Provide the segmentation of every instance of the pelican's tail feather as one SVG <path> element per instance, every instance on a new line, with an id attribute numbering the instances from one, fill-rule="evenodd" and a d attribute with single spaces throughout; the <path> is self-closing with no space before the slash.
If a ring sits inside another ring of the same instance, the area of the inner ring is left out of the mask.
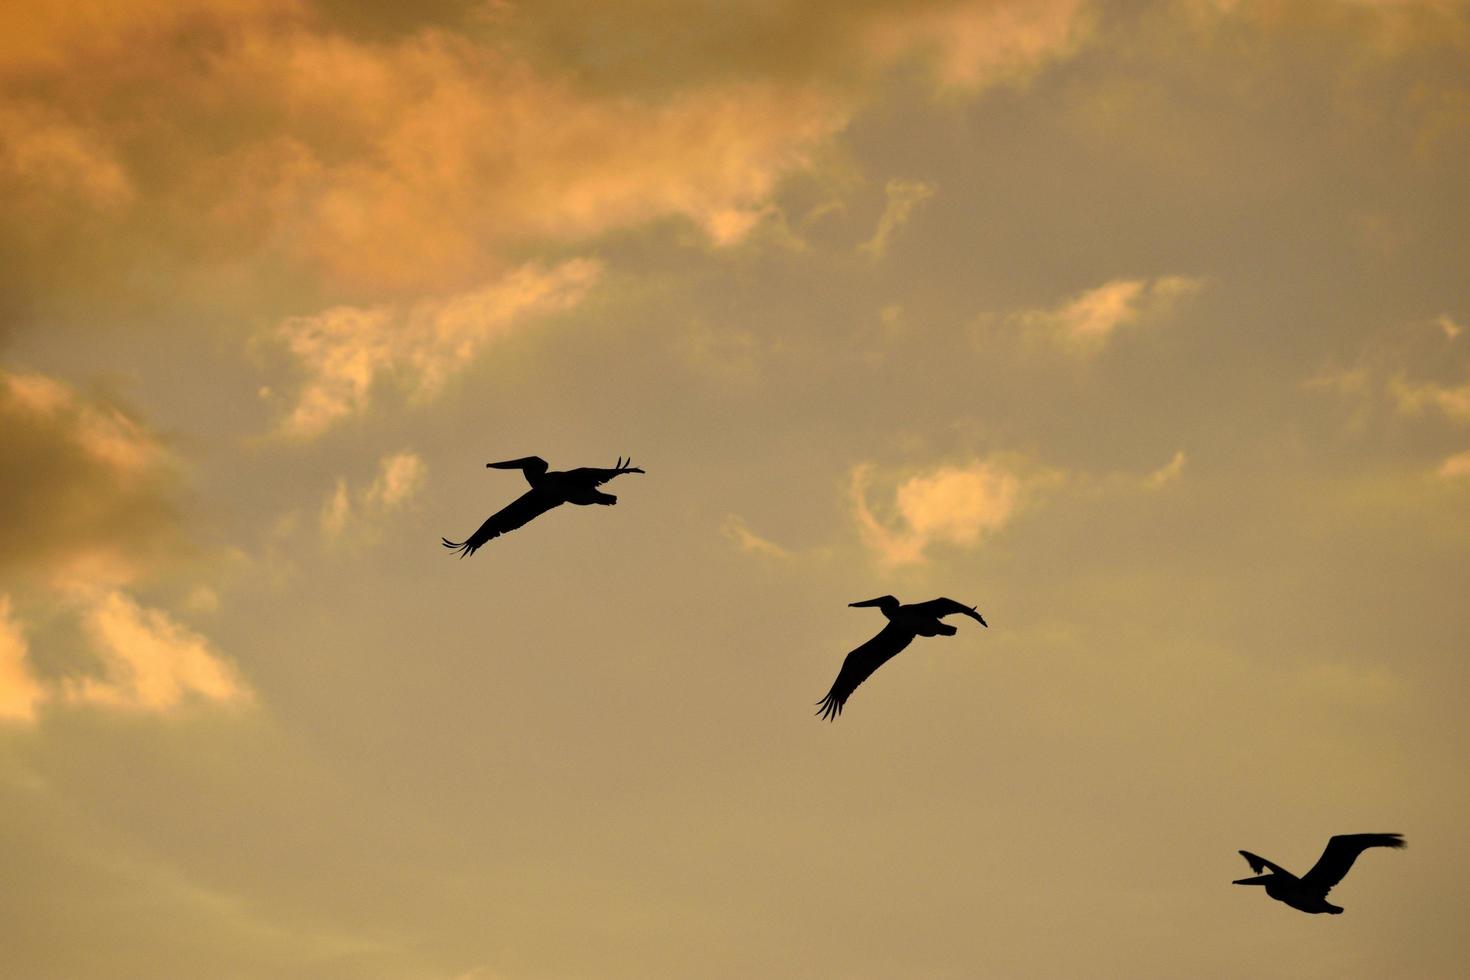
<path id="1" fill-rule="evenodd" d="M 820 709 L 816 714 L 830 721 L 834 721 L 843 712 L 844 700 L 838 698 L 835 690 L 828 693 L 822 700 L 816 703 Z"/>
<path id="2" fill-rule="evenodd" d="M 459 552 L 459 557 L 462 558 L 473 554 L 479 546 L 468 541 L 455 543 L 445 538 L 441 538 L 444 547 Z"/>

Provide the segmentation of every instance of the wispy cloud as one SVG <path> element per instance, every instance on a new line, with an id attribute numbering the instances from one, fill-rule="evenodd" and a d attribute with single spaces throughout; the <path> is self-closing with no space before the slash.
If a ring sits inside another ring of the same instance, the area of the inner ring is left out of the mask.
<path id="1" fill-rule="evenodd" d="M 1172 312 L 1179 301 L 1192 295 L 1203 287 L 1205 280 L 1182 276 L 1165 276 L 1152 279 L 1116 279 L 1087 291 L 1052 308 L 1019 311 L 1008 315 L 1004 322 L 1019 328 L 1029 335 L 1050 342 L 1079 355 L 1094 354 L 1103 348 L 1120 328 L 1160 319 Z"/>
<path id="2" fill-rule="evenodd" d="M 743 519 L 739 515 L 729 514 L 721 526 L 722 534 L 741 551 L 770 558 L 785 559 L 792 557 L 792 553 L 782 546 L 751 531 Z"/>
<path id="3" fill-rule="evenodd" d="M 1182 450 L 1178 450 L 1165 465 L 1147 475 L 1144 480 L 1145 485 L 1151 488 L 1160 488 L 1179 479 L 1183 472 L 1187 462 L 1187 454 Z"/>
<path id="4" fill-rule="evenodd" d="M 390 378 L 412 398 L 422 399 L 434 396 L 451 376 L 463 369 L 492 342 L 542 316 L 576 306 L 599 277 L 601 265 L 589 259 L 572 259 L 549 269 L 529 264 L 482 288 L 439 299 L 422 301 L 402 310 L 387 306 L 369 308 L 337 307 L 315 315 L 288 319 L 268 332 L 264 339 L 282 344 L 306 376 L 295 404 L 279 426 L 282 434 L 299 439 L 312 439 L 342 420 L 368 410 L 376 384 Z"/>
<path id="5" fill-rule="evenodd" d="M 345 479 L 339 479 L 333 492 L 327 499 L 320 516 L 320 525 L 324 534 L 334 539 L 350 529 L 358 530 L 405 506 L 423 487 L 428 469 L 421 457 L 409 450 L 385 456 L 380 460 L 378 471 L 371 483 L 354 493 L 350 492 Z"/>
<path id="6" fill-rule="evenodd" d="M 11 600 L 8 595 L 0 595 L 0 721 L 29 723 L 35 720 L 38 707 L 47 698 L 47 691 L 32 674 L 27 640 L 19 622 L 13 617 Z"/>
<path id="7" fill-rule="evenodd" d="M 82 625 L 102 665 L 102 676 L 67 680 L 63 687 L 65 701 L 81 704 L 95 704 L 117 709 L 164 714 L 196 701 L 228 705 L 252 704 L 255 696 L 233 665 L 221 656 L 204 637 L 188 629 L 161 610 L 143 607 L 130 597 L 115 590 L 99 596 L 82 617 Z"/>
<path id="8" fill-rule="evenodd" d="M 935 194 L 935 185 L 925 182 L 895 178 L 889 180 L 885 186 L 886 204 L 873 235 L 868 241 L 859 246 L 859 250 L 866 253 L 875 260 L 880 259 L 886 254 L 889 242 L 896 230 L 907 222 L 918 205 Z"/>
<path id="9" fill-rule="evenodd" d="M 1090 24 L 1082 0 L 1031 0 L 1021 3 L 943 3 L 917 7 L 903 4 L 882 12 L 871 20 L 867 40 L 869 51 L 883 62 L 909 57 L 916 50 L 929 53 L 934 81 L 942 90 L 975 92 L 994 85 L 1024 83 L 1048 63 L 1070 56 L 1087 36 Z"/>
<path id="10" fill-rule="evenodd" d="M 1437 470 L 1438 475 L 1447 479 L 1461 479 L 1470 478 L 1470 449 L 1452 455 L 1444 459 Z"/>
<path id="11" fill-rule="evenodd" d="M 40 707 L 52 704 L 99 707 L 103 709 L 166 716 L 194 705 L 249 706 L 256 697 L 236 667 L 216 650 L 208 639 L 181 624 L 161 609 L 145 607 L 121 590 L 96 590 L 81 585 L 72 595 L 87 652 L 98 665 L 96 672 L 45 678 L 36 672 L 22 623 L 13 611 L 11 597 L 0 594 L 0 719 L 29 725 L 37 722 Z"/>
<path id="12" fill-rule="evenodd" d="M 897 486 L 890 506 L 885 508 L 892 516 L 882 521 L 873 511 L 868 498 L 875 466 L 869 462 L 857 465 L 850 472 L 849 499 L 862 541 L 886 565 L 918 564 L 926 560 L 926 550 L 937 543 L 970 549 L 1009 523 L 1021 507 L 1028 481 L 1006 465 L 997 461 L 975 460 L 963 465 L 943 465 L 912 475 Z"/>
<path id="13" fill-rule="evenodd" d="M 180 487 L 175 459 L 156 436 L 119 406 L 104 398 L 86 395 L 48 375 L 8 372 L 0 369 L 0 434 L 10 458 L 26 462 L 0 471 L 0 576 L 10 570 L 53 581 L 79 576 L 116 583 L 128 582 L 166 556 L 184 549 L 176 510 Z"/>
<path id="14" fill-rule="evenodd" d="M 1470 383 L 1454 386 L 1450 386 L 1429 382 L 1408 380 L 1400 375 L 1389 380 L 1388 389 L 1400 412 L 1407 414 L 1421 414 L 1429 409 L 1437 410 L 1447 419 L 1457 422 L 1470 422 Z"/>

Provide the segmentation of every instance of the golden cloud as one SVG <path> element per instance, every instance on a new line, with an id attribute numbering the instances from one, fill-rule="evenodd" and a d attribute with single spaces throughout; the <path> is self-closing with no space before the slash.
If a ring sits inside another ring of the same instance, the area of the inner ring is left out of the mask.
<path id="1" fill-rule="evenodd" d="M 869 489 L 875 467 L 868 462 L 854 467 L 850 474 L 849 492 L 853 513 L 863 542 L 885 565 L 917 564 L 926 560 L 925 552 L 931 545 L 943 544 L 970 549 L 1009 523 L 1022 505 L 1029 482 L 1009 466 L 993 460 L 974 460 L 964 465 L 944 465 L 913 475 L 897 486 L 891 507 L 892 519 L 881 522 L 869 505 Z"/>
<path id="2" fill-rule="evenodd" d="M 602 22 L 597 12 L 549 4 L 504 11 L 491 31 L 473 18 L 385 33 L 360 30 L 371 12 L 319 9 L 303 0 L 123 0 L 13 6 L 0 23 L 0 90 L 10 108 L 0 113 L 0 192 L 35 218 L 7 229 L 22 254 L 46 250 L 50 282 L 74 266 L 78 288 L 108 282 L 96 266 L 124 267 L 143 251 L 186 271 L 276 282 L 283 271 L 304 274 L 336 296 L 370 297 L 457 289 L 505 269 L 509 256 L 672 218 L 692 222 L 716 246 L 742 241 L 767 213 L 781 179 L 816 166 L 827 144 L 844 128 L 877 78 L 914 59 L 933 66 L 941 86 L 970 90 L 1017 80 L 1072 52 L 1085 30 L 1081 0 L 856 4 L 824 11 L 802 4 L 777 4 L 731 32 L 730 18 L 696 9 L 633 6 L 605 13 L 623 29 L 668 31 L 672 16 L 709 50 L 697 58 L 682 46 L 652 45 L 656 58 L 692 60 L 688 70 L 663 73 L 658 87 L 627 84 L 647 67 L 598 55 L 599 68 L 558 40 Z M 772 60 L 761 24 L 773 18 L 790 27 L 799 49 Z M 99 252 L 93 220 L 102 222 L 112 246 Z"/>
<path id="3" fill-rule="evenodd" d="M 391 377 L 411 398 L 422 399 L 436 395 L 448 378 L 468 365 L 486 345 L 535 317 L 575 306 L 601 274 L 598 262 L 576 258 L 549 269 L 530 264 L 478 289 L 439 299 L 421 301 L 400 312 L 389 305 L 370 308 L 338 307 L 310 316 L 290 318 L 261 336 L 262 341 L 279 343 L 291 354 L 306 378 L 295 404 L 281 424 L 281 433 L 300 440 L 318 436 L 337 422 L 368 409 L 376 383 Z"/>
<path id="4" fill-rule="evenodd" d="M 103 399 L 85 396 L 51 377 L 0 371 L 0 431 L 11 456 L 25 465 L 8 466 L 0 477 L 0 574 L 23 572 L 57 581 L 80 576 L 94 581 L 127 582 L 162 558 L 182 551 L 175 500 L 178 494 L 177 468 L 171 455 L 152 433 L 119 407 Z"/>
<path id="5" fill-rule="evenodd" d="M 35 720 L 38 707 L 47 697 L 47 692 L 34 676 L 31 670 L 28 655 L 28 643 L 19 623 L 12 615 L 12 604 L 9 595 L 0 595 L 0 721 L 29 723 Z"/>
<path id="6" fill-rule="evenodd" d="M 883 257 L 886 253 L 889 240 L 898 228 L 907 222 L 918 205 L 935 194 L 935 186 L 928 183 L 895 178 L 889 180 L 885 186 L 886 204 L 873 236 L 859 247 L 860 251 L 866 252 L 875 260 Z"/>
<path id="7" fill-rule="evenodd" d="M 1470 449 L 1450 456 L 1443 460 L 1437 471 L 1440 476 L 1447 479 L 1461 479 L 1470 477 Z"/>
<path id="8" fill-rule="evenodd" d="M 320 517 L 321 530 L 330 537 L 338 537 L 351 527 L 369 524 L 406 505 L 424 486 L 427 468 L 421 457 L 408 451 L 384 456 L 379 462 L 378 473 L 369 485 L 351 494 L 345 479 L 338 480 L 334 491 L 328 498 Z"/>
<path id="9" fill-rule="evenodd" d="M 1006 320 L 1027 333 L 1078 354 L 1092 354 L 1102 349 L 1119 328 L 1161 318 L 1169 314 L 1180 300 L 1198 291 L 1204 284 L 1202 279 L 1179 276 L 1166 276 L 1153 279 L 1117 279 L 1086 291 L 1054 308 L 1021 311 L 1010 315 Z"/>
<path id="10" fill-rule="evenodd" d="M 142 607 L 136 601 L 119 591 L 110 591 L 96 598 L 82 617 L 82 625 L 102 663 L 102 676 L 67 680 L 62 687 L 62 696 L 67 702 L 151 713 L 166 713 L 196 701 L 228 705 L 252 704 L 254 695 L 231 663 L 221 657 L 206 638 L 184 627 L 161 610 Z"/>

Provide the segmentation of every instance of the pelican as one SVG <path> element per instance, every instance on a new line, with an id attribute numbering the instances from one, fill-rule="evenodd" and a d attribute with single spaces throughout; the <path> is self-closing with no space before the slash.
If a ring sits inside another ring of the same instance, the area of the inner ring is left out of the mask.
<path id="1" fill-rule="evenodd" d="M 948 598 L 937 598 L 926 602 L 904 605 L 890 594 L 873 599 L 851 603 L 850 607 L 878 607 L 889 622 L 878 634 L 848 654 L 830 691 L 818 704 L 820 708 L 818 715 L 833 721 L 841 713 L 846 701 L 857 687 L 880 667 L 907 647 L 916 636 L 954 636 L 958 629 L 940 622 L 942 617 L 953 614 L 967 615 L 988 628 L 988 624 L 975 608 Z"/>
<path id="2" fill-rule="evenodd" d="M 1270 861 L 1246 851 L 1240 851 L 1258 877 L 1235 880 L 1234 885 L 1263 885 L 1269 897 L 1304 912 L 1314 914 L 1340 914 L 1344 909 L 1326 902 L 1326 895 L 1349 871 L 1357 857 L 1365 850 L 1372 847 L 1404 848 L 1402 835 L 1396 834 L 1357 834 L 1332 836 L 1316 864 L 1306 874 L 1299 878 Z M 1260 875 L 1268 867 L 1272 873 Z"/>
<path id="3" fill-rule="evenodd" d="M 539 457 L 531 456 L 500 462 L 486 463 L 487 468 L 521 469 L 531 489 L 489 518 L 465 541 L 453 542 L 445 538 L 441 539 L 445 547 L 457 551 L 461 558 L 472 554 L 491 539 L 521 527 L 538 516 L 564 503 L 580 505 L 615 505 L 618 498 L 595 489 L 623 473 L 645 473 L 620 456 L 614 468 L 580 468 L 567 471 L 548 471 L 548 463 Z"/>

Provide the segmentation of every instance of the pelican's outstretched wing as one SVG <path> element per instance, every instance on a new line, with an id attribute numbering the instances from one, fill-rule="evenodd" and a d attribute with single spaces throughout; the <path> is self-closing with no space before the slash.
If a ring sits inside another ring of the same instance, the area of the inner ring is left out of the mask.
<path id="1" fill-rule="evenodd" d="M 544 490 L 532 489 L 489 518 L 465 541 L 456 543 L 442 538 L 444 547 L 458 551 L 461 558 L 472 554 L 490 540 L 509 531 L 517 529 L 562 502 L 559 498 Z"/>
<path id="2" fill-rule="evenodd" d="M 568 477 L 579 482 L 584 481 L 590 481 L 591 485 L 598 486 L 624 473 L 644 473 L 643 469 L 631 466 L 631 458 L 625 460 L 620 456 L 614 468 L 597 468 L 585 467 L 572 470 L 567 473 Z"/>
<path id="3" fill-rule="evenodd" d="M 881 666 L 908 646 L 914 638 L 914 634 L 890 622 L 875 636 L 848 654 L 828 694 L 819 703 L 819 715 L 832 721 L 841 713 L 847 699 L 857 687 Z"/>
<path id="4" fill-rule="evenodd" d="M 1322 890 L 1324 894 L 1341 881 L 1361 852 L 1372 847 L 1404 848 L 1405 844 L 1400 834 L 1356 834 L 1333 836 L 1316 864 L 1301 879 L 1303 883 Z"/>
<path id="5" fill-rule="evenodd" d="M 953 614 L 963 614 L 976 620 L 983 626 L 988 628 L 988 624 L 974 606 L 968 606 L 955 600 L 947 598 L 937 598 L 926 602 L 913 604 L 908 607 L 918 612 L 938 618 Z"/>
<path id="6" fill-rule="evenodd" d="M 1238 852 L 1249 862 L 1253 872 L 1257 874 L 1268 868 L 1275 873 L 1285 875 L 1291 878 L 1296 877 L 1289 872 L 1272 862 L 1250 852 L 1242 850 Z"/>

